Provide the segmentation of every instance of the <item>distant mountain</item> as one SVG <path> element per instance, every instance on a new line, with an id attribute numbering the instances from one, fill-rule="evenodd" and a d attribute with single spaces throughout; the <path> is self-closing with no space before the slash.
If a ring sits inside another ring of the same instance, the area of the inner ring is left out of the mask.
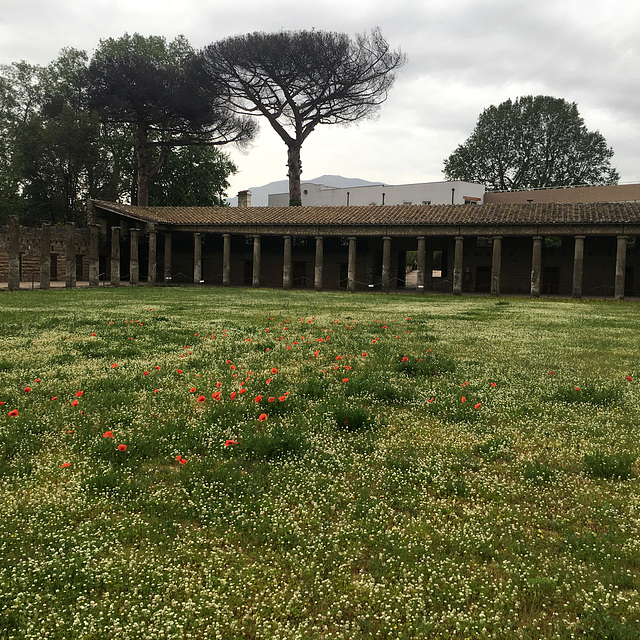
<path id="1" fill-rule="evenodd" d="M 374 185 L 382 185 L 385 183 L 367 181 L 362 179 L 354 178 L 347 178 L 336 175 L 324 175 L 314 179 L 301 181 L 303 185 L 308 183 L 321 184 L 325 186 L 341 188 Z M 249 189 L 252 193 L 252 206 L 268 206 L 268 194 L 284 193 L 288 192 L 288 180 L 275 181 L 259 187 L 252 187 Z M 228 199 L 228 201 L 233 208 L 237 206 L 237 196 Z"/>

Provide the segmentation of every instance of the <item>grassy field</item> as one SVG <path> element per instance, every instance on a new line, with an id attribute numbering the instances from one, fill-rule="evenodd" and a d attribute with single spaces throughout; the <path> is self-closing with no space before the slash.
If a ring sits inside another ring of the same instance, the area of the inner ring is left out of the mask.
<path id="1" fill-rule="evenodd" d="M 639 638 L 640 629 L 640 499 L 636 457 L 640 452 L 640 305 L 620 303 L 179 288 L 123 288 L 115 289 L 0 293 L 0 638 L 128 639 L 347 638 Z"/>

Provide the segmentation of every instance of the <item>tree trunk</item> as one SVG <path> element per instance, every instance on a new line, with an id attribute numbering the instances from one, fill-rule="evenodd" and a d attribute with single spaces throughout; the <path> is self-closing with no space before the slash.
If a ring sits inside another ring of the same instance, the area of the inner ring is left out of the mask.
<path id="1" fill-rule="evenodd" d="M 148 136 L 147 128 L 145 124 L 139 123 L 137 127 L 136 145 L 137 165 L 137 206 L 147 207 L 149 198 L 149 167 L 147 142 Z"/>
<path id="2" fill-rule="evenodd" d="M 300 183 L 301 179 L 301 160 L 300 158 L 301 144 L 295 141 L 287 145 L 288 153 L 288 169 L 290 206 L 301 206 L 301 187 Z"/>

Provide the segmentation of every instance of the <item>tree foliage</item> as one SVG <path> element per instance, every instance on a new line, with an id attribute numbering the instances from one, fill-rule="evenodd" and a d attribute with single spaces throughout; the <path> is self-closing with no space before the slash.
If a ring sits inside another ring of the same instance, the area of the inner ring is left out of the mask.
<path id="1" fill-rule="evenodd" d="M 610 163 L 613 152 L 599 132 L 588 131 L 575 103 L 547 96 L 526 96 L 515 100 L 508 100 L 496 106 L 491 106 L 481 113 L 472 135 L 444 161 L 444 173 L 447 179 L 484 183 L 489 190 L 495 191 L 587 185 L 616 184 L 620 176 Z"/>
<path id="2" fill-rule="evenodd" d="M 264 116 L 287 146 L 290 204 L 300 204 L 301 146 L 318 124 L 347 124 L 372 116 L 386 99 L 395 79 L 395 72 L 405 63 L 405 55 L 392 51 L 378 29 L 368 34 L 357 35 L 354 41 L 347 34 L 319 31 L 285 31 L 270 34 L 254 33 L 228 38 L 210 45 L 201 52 L 203 70 L 213 82 L 222 82 L 227 102 L 237 114 Z"/>
<path id="3" fill-rule="evenodd" d="M 97 109 L 105 121 L 118 124 L 131 124 L 135 130 L 135 147 L 137 163 L 137 203 L 142 206 L 148 206 L 149 181 L 162 167 L 173 147 L 235 143 L 242 144 L 251 139 L 255 131 L 255 124 L 246 118 L 235 115 L 224 105 L 218 83 L 211 77 L 205 87 L 200 81 L 199 69 L 194 63 L 194 52 L 185 38 L 179 37 L 169 43 L 162 37 L 125 34 L 122 38 L 102 40 L 89 66 L 89 82 L 91 90 L 91 106 Z"/>

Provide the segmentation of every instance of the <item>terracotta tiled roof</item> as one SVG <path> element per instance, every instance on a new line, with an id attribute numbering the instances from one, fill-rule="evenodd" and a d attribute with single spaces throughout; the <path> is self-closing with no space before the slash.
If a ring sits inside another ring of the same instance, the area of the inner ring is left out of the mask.
<path id="1" fill-rule="evenodd" d="M 506 225 L 532 224 L 536 225 L 571 224 L 640 224 L 640 203 L 569 203 L 494 204 L 474 205 L 401 205 L 314 207 L 257 207 L 241 208 L 219 207 L 141 207 L 98 201 L 94 201 L 95 206 L 100 209 L 130 217 L 137 220 L 162 224 L 189 225 L 361 225 Z"/>

